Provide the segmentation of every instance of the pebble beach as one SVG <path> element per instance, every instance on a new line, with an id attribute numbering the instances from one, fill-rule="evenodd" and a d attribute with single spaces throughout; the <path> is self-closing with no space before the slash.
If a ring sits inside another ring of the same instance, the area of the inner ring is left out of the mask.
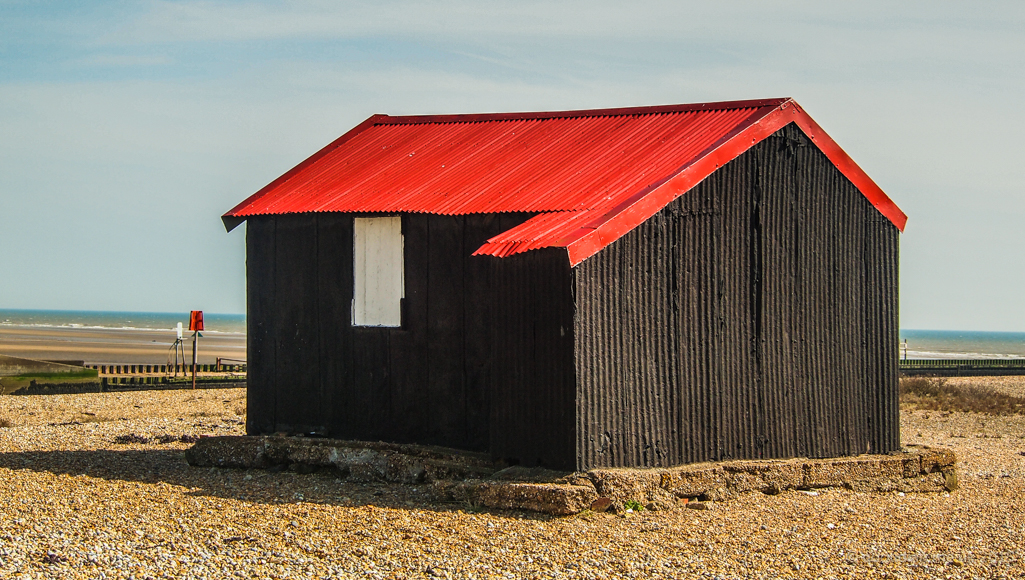
<path id="1" fill-rule="evenodd" d="M 935 494 L 861 493 L 840 489 L 787 492 L 774 496 L 751 492 L 701 510 L 641 511 L 624 516 L 589 512 L 567 517 L 484 510 L 475 505 L 437 503 L 422 486 L 354 484 L 327 472 L 307 474 L 189 467 L 182 454 L 198 436 L 244 434 L 245 389 L 0 397 L 0 522 L 0 578 L 728 578 L 1025 578 L 1025 417 L 908 410 L 901 413 L 902 442 L 951 447 L 959 457 L 960 490 Z"/>

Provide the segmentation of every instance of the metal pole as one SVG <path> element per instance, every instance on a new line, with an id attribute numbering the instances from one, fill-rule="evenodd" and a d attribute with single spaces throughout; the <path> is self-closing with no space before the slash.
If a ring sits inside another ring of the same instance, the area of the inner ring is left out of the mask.
<path id="1" fill-rule="evenodd" d="M 182 370 L 184 371 L 185 360 L 184 355 L 182 324 L 180 321 L 177 325 L 176 331 L 177 338 L 175 344 L 175 357 L 174 378 L 176 379 L 178 375 L 179 365 L 179 350 L 181 353 L 181 360 Z"/>
<path id="2" fill-rule="evenodd" d="M 192 373 L 192 388 L 195 389 L 196 387 L 196 374 L 197 352 L 197 339 L 198 331 L 193 334 L 193 350 Z"/>

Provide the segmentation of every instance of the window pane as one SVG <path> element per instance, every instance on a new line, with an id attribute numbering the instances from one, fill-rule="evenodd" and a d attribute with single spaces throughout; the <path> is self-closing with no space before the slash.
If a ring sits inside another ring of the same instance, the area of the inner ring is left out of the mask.
<path id="1" fill-rule="evenodd" d="M 354 297 L 352 307 L 353 324 L 359 326 L 382 326 L 397 327 L 401 325 L 401 300 L 404 296 L 403 263 L 403 240 L 401 232 L 401 217 L 395 216 L 375 218 L 355 218 L 354 229 Z"/>

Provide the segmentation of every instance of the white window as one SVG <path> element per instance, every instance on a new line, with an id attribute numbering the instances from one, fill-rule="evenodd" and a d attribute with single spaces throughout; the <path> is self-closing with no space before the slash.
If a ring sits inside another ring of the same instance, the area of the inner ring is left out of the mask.
<path id="1" fill-rule="evenodd" d="M 354 296 L 352 306 L 352 324 L 357 326 L 401 327 L 401 301 L 404 297 L 403 242 L 400 216 L 354 219 Z"/>

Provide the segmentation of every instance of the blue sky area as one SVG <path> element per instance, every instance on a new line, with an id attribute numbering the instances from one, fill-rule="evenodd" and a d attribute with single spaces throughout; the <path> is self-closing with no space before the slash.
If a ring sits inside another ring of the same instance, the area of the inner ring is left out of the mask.
<path id="1" fill-rule="evenodd" d="M 574 109 L 793 96 L 911 217 L 901 241 L 901 327 L 910 328 L 1025 331 L 1025 169 L 1021 136 L 1025 134 L 1025 3 L 1015 1 L 968 4 L 957 2 L 498 2 L 21 2 L 0 0 L 0 308 L 245 312 L 244 228 L 225 234 L 219 215 L 372 113 L 413 114 Z"/>

